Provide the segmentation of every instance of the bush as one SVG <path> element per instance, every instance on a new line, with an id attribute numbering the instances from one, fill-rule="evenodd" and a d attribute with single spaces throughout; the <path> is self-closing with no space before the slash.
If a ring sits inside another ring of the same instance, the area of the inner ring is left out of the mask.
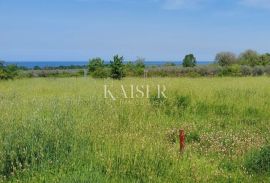
<path id="1" fill-rule="evenodd" d="M 216 76 L 221 72 L 221 68 L 220 66 L 212 65 L 208 65 L 206 66 L 202 66 L 198 68 L 198 73 L 202 76 Z"/>
<path id="2" fill-rule="evenodd" d="M 4 80 L 9 79 L 7 72 L 3 69 L 0 68 L 0 80 Z"/>
<path id="3" fill-rule="evenodd" d="M 269 145 L 262 148 L 258 151 L 253 152 L 246 156 L 246 158 L 244 164 L 245 168 L 250 172 L 261 173 L 266 173 L 266 172 L 270 173 L 270 145 Z"/>
<path id="4" fill-rule="evenodd" d="M 217 54 L 215 58 L 215 62 L 219 64 L 221 66 L 228 66 L 236 63 L 237 59 L 235 54 L 230 52 L 221 52 Z"/>
<path id="5" fill-rule="evenodd" d="M 99 68 L 92 73 L 92 77 L 97 78 L 108 78 L 109 76 L 109 70 L 105 68 Z"/>
<path id="6" fill-rule="evenodd" d="M 240 55 L 239 59 L 241 63 L 245 65 L 249 65 L 253 67 L 253 66 L 257 65 L 261 65 L 259 54 L 256 51 L 252 50 L 248 50 L 244 52 Z"/>
<path id="7" fill-rule="evenodd" d="M 240 71 L 242 76 L 248 76 L 252 75 L 252 68 L 249 66 L 243 65 L 245 66 L 241 66 L 240 69 Z"/>
<path id="8" fill-rule="evenodd" d="M 253 76 L 260 76 L 264 74 L 264 68 L 261 66 L 255 66 L 252 72 Z"/>
<path id="9" fill-rule="evenodd" d="M 111 72 L 111 78 L 115 79 L 119 79 L 119 80 L 123 78 L 125 76 L 124 71 L 124 63 L 123 65 L 124 58 L 122 57 L 117 56 L 119 55 L 115 55 L 113 59 L 114 60 L 110 62 Z"/>
<path id="10" fill-rule="evenodd" d="M 126 64 L 125 65 L 125 73 L 129 76 L 143 76 L 145 67 L 144 60 L 143 58 L 136 58 L 138 59 L 134 62 L 129 62 Z"/>
<path id="11" fill-rule="evenodd" d="M 261 65 L 264 65 L 265 66 L 270 64 L 270 54 L 268 53 L 264 54 L 260 56 L 260 61 Z"/>
<path id="12" fill-rule="evenodd" d="M 90 60 L 88 65 L 88 69 L 90 73 L 95 72 L 97 69 L 104 68 L 104 61 L 100 58 L 94 58 Z"/>
<path id="13" fill-rule="evenodd" d="M 196 59 L 194 55 L 193 54 L 189 54 L 188 56 L 187 54 L 183 60 L 183 65 L 182 63 L 183 67 L 195 67 L 196 65 Z"/>
<path id="14" fill-rule="evenodd" d="M 12 79 L 16 76 L 17 76 L 18 67 L 15 65 L 5 65 L 5 62 L 4 61 L 0 61 L 0 80 L 3 80 Z"/>
<path id="15" fill-rule="evenodd" d="M 264 69 L 264 73 L 269 76 L 270 74 L 270 66 L 266 66 Z"/>

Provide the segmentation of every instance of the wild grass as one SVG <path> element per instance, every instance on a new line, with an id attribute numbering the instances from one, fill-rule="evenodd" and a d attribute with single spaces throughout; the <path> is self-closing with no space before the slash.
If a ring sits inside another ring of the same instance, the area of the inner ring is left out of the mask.
<path id="1" fill-rule="evenodd" d="M 0 182 L 252 182 L 270 182 L 269 165 L 263 163 L 269 163 L 268 148 L 270 137 L 270 81 L 268 77 L 258 77 L 234 78 L 226 77 L 222 78 L 152 78 L 148 79 L 126 78 L 122 81 L 102 80 L 97 80 L 89 78 L 45 78 L 25 79 L 0 82 Z M 119 99 L 115 101 L 104 99 L 104 84 L 110 85 L 112 91 L 120 94 L 120 85 L 148 85 L 153 88 L 158 84 L 165 85 L 167 98 L 158 99 L 154 90 L 151 90 L 151 98 L 133 99 Z M 184 154 L 179 155 L 178 131 L 181 127 L 186 133 L 186 148 Z M 257 153 L 253 156 L 249 156 L 253 152 Z M 256 166 L 256 160 L 261 162 Z M 259 171 L 262 166 L 264 171 Z"/>

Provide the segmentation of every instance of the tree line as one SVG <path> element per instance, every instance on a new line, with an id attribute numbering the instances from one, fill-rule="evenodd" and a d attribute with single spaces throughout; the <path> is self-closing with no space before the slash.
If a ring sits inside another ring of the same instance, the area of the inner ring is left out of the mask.
<path id="1" fill-rule="evenodd" d="M 246 51 L 237 56 L 237 55 L 231 52 L 221 52 L 217 54 L 215 58 L 215 62 L 217 63 L 221 66 L 228 66 L 236 64 L 241 65 L 245 65 L 253 67 L 258 66 L 263 66 L 270 65 L 270 55 L 269 53 L 261 54 L 253 50 L 246 50 Z"/>
<path id="2" fill-rule="evenodd" d="M 101 58 L 96 58 L 90 59 L 88 66 L 89 71 L 90 75 L 96 78 L 105 78 L 110 77 L 114 79 L 120 79 L 126 76 L 142 76 L 146 68 L 150 76 L 256 76 L 270 73 L 270 67 L 265 67 L 270 65 L 270 53 L 260 54 L 253 50 L 246 50 L 238 56 L 231 52 L 221 52 L 216 54 L 215 59 L 213 63 L 206 66 L 198 66 L 196 58 L 193 54 L 186 55 L 182 61 L 182 67 L 178 67 L 173 63 L 169 63 L 165 64 L 161 67 L 147 67 L 144 63 L 144 59 L 139 58 L 134 62 L 129 62 L 124 65 L 124 58 L 117 55 L 110 62 L 107 66 Z"/>
<path id="3" fill-rule="evenodd" d="M 124 56 L 115 55 L 107 65 L 104 60 L 98 57 L 98 58 L 91 58 L 86 66 L 69 66 L 49 67 L 45 68 L 35 67 L 32 70 L 24 67 L 19 67 L 16 65 L 7 65 L 4 61 L 0 61 L 0 79 L 11 79 L 15 77 L 77 77 L 85 75 L 85 67 L 88 71 L 88 75 L 89 75 L 95 78 L 106 78 L 121 79 L 126 76 L 135 77 L 139 77 L 144 76 L 144 72 L 147 71 L 148 75 L 153 77 L 158 76 L 174 76 L 178 77 L 183 76 L 190 76 L 194 77 L 199 76 L 256 76 L 265 74 L 270 75 L 270 53 L 260 54 L 253 50 L 247 50 L 238 55 L 231 52 L 223 52 L 217 53 L 213 63 L 208 65 L 202 66 L 198 65 L 196 58 L 193 54 L 187 54 L 179 64 L 183 64 L 181 68 L 174 63 L 166 63 L 162 66 L 146 66 L 144 58 L 138 58 L 134 61 L 124 62 Z"/>

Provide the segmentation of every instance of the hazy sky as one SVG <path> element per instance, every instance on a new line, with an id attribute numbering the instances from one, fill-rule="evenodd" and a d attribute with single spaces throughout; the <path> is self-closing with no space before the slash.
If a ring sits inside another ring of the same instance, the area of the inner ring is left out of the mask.
<path id="1" fill-rule="evenodd" d="M 151 60 L 163 60 L 167 61 L 180 60 L 188 53 L 194 53 L 198 60 L 212 60 L 218 51 L 232 51 L 238 53 L 246 49 L 255 49 L 260 52 L 270 52 L 270 0 L 0 0 L 0 58 L 9 61 L 55 61 L 63 60 L 72 61 L 76 60 L 83 61 L 89 58 L 98 56 L 108 60 L 116 53 L 124 55 L 126 59 L 134 59 L 138 56 Z"/>

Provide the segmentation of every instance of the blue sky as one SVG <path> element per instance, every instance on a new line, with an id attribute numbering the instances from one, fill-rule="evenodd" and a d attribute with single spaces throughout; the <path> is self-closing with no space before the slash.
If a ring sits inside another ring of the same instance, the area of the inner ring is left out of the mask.
<path id="1" fill-rule="evenodd" d="M 270 51 L 270 0 L 144 0 L 0 0 L 0 58 L 9 61 L 72 61 L 76 60 L 81 61 L 98 56 L 108 60 L 115 54 L 124 55 L 127 60 L 134 60 L 137 56 L 146 58 L 146 60 L 162 60 L 166 61 L 181 60 L 185 54 L 194 53 L 198 60 L 212 60 L 218 51 L 231 51 L 238 53 L 249 48 L 254 49 L 262 53 Z"/>

